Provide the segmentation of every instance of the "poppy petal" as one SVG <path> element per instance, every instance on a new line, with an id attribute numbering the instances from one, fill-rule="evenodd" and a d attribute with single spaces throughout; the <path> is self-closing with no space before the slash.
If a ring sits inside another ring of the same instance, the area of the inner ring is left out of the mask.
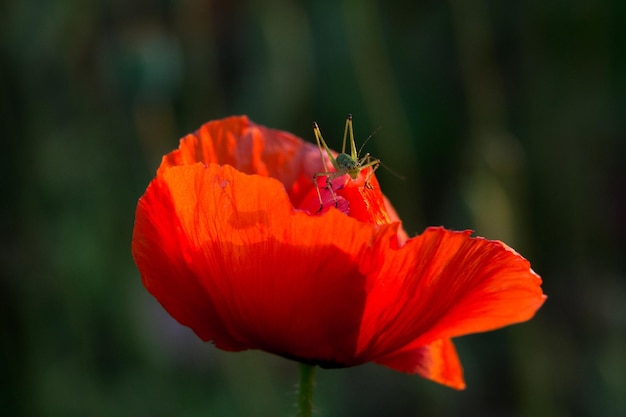
<path id="1" fill-rule="evenodd" d="M 465 388 L 465 384 L 463 376 L 463 370 L 454 345 L 450 339 L 439 339 L 425 346 L 412 350 L 387 357 L 375 362 L 401 372 L 418 374 L 425 378 L 444 385 L 460 390 Z"/>
<path id="2" fill-rule="evenodd" d="M 207 122 L 195 132 L 187 135 L 180 140 L 179 148 L 164 156 L 158 172 L 174 166 L 189 165 L 199 162 L 207 164 L 214 163 L 221 165 L 229 165 L 244 173 L 276 178 L 284 185 L 296 207 L 304 194 L 308 193 L 313 186 L 312 179 L 313 173 L 322 170 L 322 165 L 317 147 L 289 133 L 255 124 L 245 116 L 233 116 L 220 120 Z"/>
<path id="3" fill-rule="evenodd" d="M 218 316 L 209 296 L 203 289 L 199 278 L 190 258 L 190 243 L 183 231 L 177 212 L 179 208 L 175 206 L 168 185 L 158 177 L 149 186 L 137 205 L 132 242 L 132 253 L 136 264 L 140 270 L 144 286 L 163 306 L 180 323 L 193 329 L 200 338 L 206 341 L 217 339 L 221 341 L 219 348 L 232 351 L 243 350 L 247 347 L 227 337 L 227 332 L 221 321 L 212 319 Z"/>
<path id="4" fill-rule="evenodd" d="M 545 300 L 540 287 L 541 279 L 530 269 L 528 261 L 501 242 L 470 237 L 470 231 L 456 232 L 433 226 L 420 235 L 407 241 L 406 245 L 398 250 L 379 250 L 378 254 L 372 254 L 369 259 L 379 259 L 376 273 L 371 275 L 368 290 L 368 297 L 361 328 L 360 350 L 368 355 L 381 356 L 417 349 L 436 340 L 491 330 L 530 319 Z"/>
<path id="5" fill-rule="evenodd" d="M 391 223 L 391 218 L 387 212 L 386 208 L 386 204 L 376 177 L 372 174 L 366 184 L 365 180 L 368 174 L 365 170 L 360 173 L 359 182 L 353 181 L 349 181 L 349 185 L 336 192 L 350 203 L 350 216 L 366 223 L 371 223 L 380 225 Z"/>
<path id="6" fill-rule="evenodd" d="M 392 225 L 380 233 L 374 225 L 364 225 L 334 209 L 319 218 L 294 210 L 282 185 L 274 179 L 241 173 L 229 166 L 195 164 L 170 168 L 161 172 L 148 188 L 138 207 L 133 252 L 146 287 L 179 322 L 192 328 L 203 340 L 213 340 L 217 346 L 229 350 L 248 348 L 259 349 L 328 366 L 347 366 L 356 364 L 354 352 L 363 308 L 366 299 L 365 284 L 366 276 L 361 272 L 358 260 L 365 247 L 379 239 L 391 240 L 398 228 Z"/>

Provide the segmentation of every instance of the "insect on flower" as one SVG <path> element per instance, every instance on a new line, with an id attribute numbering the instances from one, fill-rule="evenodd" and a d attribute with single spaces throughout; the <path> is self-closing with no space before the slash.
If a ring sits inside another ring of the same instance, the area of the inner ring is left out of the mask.
<path id="1" fill-rule="evenodd" d="M 352 180 L 355 180 L 363 169 L 371 168 L 365 180 L 365 187 L 370 187 L 369 180 L 381 163 L 379 159 L 373 157 L 367 152 L 363 157 L 359 157 L 363 147 L 369 139 L 369 137 L 365 141 L 357 153 L 352 124 L 352 115 L 348 114 L 344 130 L 342 149 L 341 153 L 335 158 L 322 136 L 321 132 L 317 123 L 313 122 L 313 128 L 324 169 L 324 172 L 316 172 L 313 176 L 313 178 L 320 204 L 320 207 L 317 213 L 321 212 L 323 208 L 323 202 L 317 179 L 320 177 L 326 177 L 326 186 L 332 196 L 336 208 L 339 204 L 331 182 L 334 179 L 342 176 L 348 174 Z M 323 154 L 325 150 L 331 163 L 335 171 L 330 171 Z M 350 154 L 346 154 L 346 140 L 349 134 L 350 140 Z"/>
<path id="2" fill-rule="evenodd" d="M 322 141 L 319 135 L 320 148 L 289 133 L 258 125 L 242 115 L 209 122 L 180 140 L 178 148 L 163 157 L 155 175 L 137 204 L 131 251 L 145 287 L 175 320 L 193 330 L 201 339 L 225 351 L 261 350 L 306 364 L 334 368 L 352 367 L 371 362 L 402 372 L 415 374 L 456 389 L 464 389 L 463 370 L 452 338 L 488 331 L 529 320 L 545 301 L 540 279 L 526 259 L 502 242 L 471 236 L 471 231 L 454 231 L 432 226 L 412 237 L 403 230 L 400 218 L 382 192 L 373 174 L 367 189 L 362 182 L 377 165 L 372 157 L 359 158 L 352 139 L 350 157 L 355 168 L 341 164 L 341 155 L 336 157 L 337 172 L 325 171 L 326 176 L 360 173 L 357 180 L 347 178 L 343 188 L 332 182 L 341 205 L 344 199 L 349 210 L 330 210 L 323 216 L 310 215 L 317 208 L 319 191 L 310 181 L 314 173 L 325 168 L 318 162 Z M 352 133 L 349 117 L 345 137 Z M 329 206 L 329 192 L 322 194 Z"/>

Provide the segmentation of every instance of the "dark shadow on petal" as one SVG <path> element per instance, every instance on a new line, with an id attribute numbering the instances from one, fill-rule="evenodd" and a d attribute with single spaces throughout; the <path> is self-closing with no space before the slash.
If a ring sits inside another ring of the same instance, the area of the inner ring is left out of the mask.
<path id="1" fill-rule="evenodd" d="M 198 277 L 202 282 L 203 288 L 227 330 L 228 338 L 250 349 L 257 349 L 302 362 L 328 367 L 343 367 L 360 364 L 355 362 L 356 348 L 366 296 L 364 284 L 366 277 L 359 272 L 359 266 L 350 256 L 331 246 L 325 247 L 313 246 L 308 242 L 293 244 L 278 241 L 271 237 L 255 244 L 243 245 L 228 243 L 228 239 L 202 247 L 201 252 L 191 256 L 195 259 L 199 257 L 209 260 Z M 244 218 L 254 218 L 243 213 Z M 254 225 L 250 224 L 248 230 L 254 229 Z M 220 346 L 220 341 L 216 339 L 216 346 Z M 242 235 L 247 232 L 241 227 Z"/>

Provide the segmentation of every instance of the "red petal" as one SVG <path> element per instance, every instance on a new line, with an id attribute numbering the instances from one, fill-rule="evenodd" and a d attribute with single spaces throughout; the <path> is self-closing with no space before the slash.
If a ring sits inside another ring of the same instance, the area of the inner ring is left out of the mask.
<path id="1" fill-rule="evenodd" d="M 137 209 L 137 220 L 133 241 L 133 253 L 146 287 L 179 322 L 190 327 L 205 340 L 214 340 L 218 347 L 229 349 L 254 348 L 327 365 L 354 366 L 356 344 L 366 293 L 364 288 L 366 277 L 360 270 L 359 253 L 379 239 L 390 240 L 397 229 L 392 225 L 382 235 L 374 226 L 364 225 L 334 210 L 318 218 L 294 211 L 282 186 L 277 180 L 242 174 L 228 166 L 195 164 L 163 170 L 148 188 Z"/>
<path id="2" fill-rule="evenodd" d="M 348 185 L 336 193 L 348 201 L 350 206 L 349 216 L 363 222 L 381 225 L 393 222 L 387 211 L 386 203 L 375 175 L 371 175 L 368 181 L 368 186 L 365 185 L 365 179 L 368 175 L 367 169 L 362 171 L 359 178 L 354 181 L 349 181 Z"/>
<path id="3" fill-rule="evenodd" d="M 530 269 L 529 262 L 501 242 L 469 237 L 470 232 L 453 232 L 440 228 L 429 228 L 421 235 L 411 239 L 400 250 L 384 250 L 380 248 L 368 258 L 372 264 L 361 268 L 377 268 L 368 281 L 368 298 L 362 323 L 359 349 L 363 355 L 385 357 L 393 353 L 401 353 L 417 349 L 436 340 L 495 329 L 530 319 L 545 300 L 540 287 L 541 279 Z"/>
<path id="4" fill-rule="evenodd" d="M 214 319 L 217 315 L 209 295 L 204 291 L 190 256 L 192 250 L 191 243 L 185 233 L 178 215 L 180 208 L 175 205 L 168 185 L 158 177 L 149 186 L 144 195 L 139 201 L 136 212 L 132 243 L 132 253 L 136 264 L 140 270 L 145 287 L 164 307 L 170 314 L 182 324 L 192 328 L 200 338 L 206 341 L 216 339 L 220 340 L 220 348 L 227 350 L 242 350 L 248 347 L 227 337 L 227 332 L 222 322 Z M 189 201 L 194 198 L 190 194 Z"/>
<path id="5" fill-rule="evenodd" d="M 313 186 L 313 173 L 323 170 L 319 152 L 316 146 L 301 139 L 287 132 L 269 128 L 253 123 L 245 116 L 234 116 L 225 119 L 208 122 L 197 131 L 182 138 L 178 149 L 164 156 L 159 171 L 160 172 L 173 166 L 190 165 L 198 162 L 229 165 L 246 174 L 256 174 L 276 178 L 282 183 L 297 207 L 301 199 Z"/>
<path id="6" fill-rule="evenodd" d="M 444 385 L 457 389 L 464 389 L 465 385 L 462 367 L 455 348 L 451 340 L 447 339 L 439 339 L 425 346 L 406 352 L 392 355 L 383 359 L 376 361 L 377 363 L 405 373 L 415 373 L 425 378 Z"/>

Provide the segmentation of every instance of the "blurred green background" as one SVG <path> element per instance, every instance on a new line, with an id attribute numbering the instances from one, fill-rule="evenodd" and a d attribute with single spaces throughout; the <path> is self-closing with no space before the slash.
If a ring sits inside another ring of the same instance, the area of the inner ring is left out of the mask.
<path id="1" fill-rule="evenodd" d="M 432 1 L 191 1 L 59 1 L 10 0 L 0 3 L 0 115 L 2 142 L 1 278 L 0 282 L 1 356 L 0 415 L 16 416 L 293 416 L 297 364 L 259 352 L 232 354 L 216 350 L 173 321 L 143 288 L 129 252 L 135 205 L 165 153 L 177 147 L 179 138 L 209 120 L 235 114 L 248 114 L 257 123 L 290 131 L 312 142 L 311 121 L 317 120 L 331 146 L 339 147 L 346 113 L 352 112 L 359 143 L 381 126 L 366 148 L 406 180 L 379 169 L 379 180 L 412 234 L 429 225 L 476 229 L 478 235 L 504 240 L 528 258 L 542 278 L 549 299 L 533 321 L 495 332 L 458 339 L 457 346 L 466 371 L 467 391 L 458 392 L 374 365 L 318 373 L 315 405 L 318 416 L 626 416 L 626 140 L 626 2 L 621 0 L 525 1 L 468 0 Z"/>

